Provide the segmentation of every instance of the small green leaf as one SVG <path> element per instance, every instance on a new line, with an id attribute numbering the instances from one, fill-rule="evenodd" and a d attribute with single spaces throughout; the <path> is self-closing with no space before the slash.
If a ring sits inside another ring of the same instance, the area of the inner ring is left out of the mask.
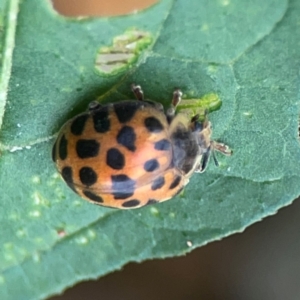
<path id="1" fill-rule="evenodd" d="M 287 1 L 277 0 L 214 0 L 164 0 L 144 11 L 123 17 L 84 19 L 66 19 L 54 12 L 47 0 L 1 0 L 0 5 L 0 140 L 0 217 L 2 228 L 0 236 L 0 299 L 42 299 L 59 292 L 81 280 L 98 277 L 120 268 L 127 262 L 181 255 L 209 242 L 243 230 L 251 224 L 275 213 L 278 209 L 291 203 L 300 193 L 300 150 L 298 136 L 299 99 L 300 25 L 300 2 L 296 0 Z M 184 192 L 171 201 L 131 211 L 124 211 L 94 206 L 82 200 L 69 189 L 60 178 L 51 160 L 51 148 L 59 128 L 71 117 L 84 110 L 89 102 L 96 99 L 104 103 L 133 98 L 130 88 L 131 83 L 141 84 L 147 98 L 158 101 L 168 108 L 174 88 L 180 88 L 194 109 L 213 105 L 209 118 L 213 125 L 213 138 L 229 145 L 233 152 L 231 157 L 218 156 L 220 168 L 210 163 L 205 174 L 194 174 Z M 100 49 L 114 46 L 114 40 L 123 35 L 130 28 L 135 28 L 151 37 L 138 51 L 128 67 L 114 70 L 110 75 L 95 70 L 95 61 Z"/>
<path id="2" fill-rule="evenodd" d="M 220 109 L 222 103 L 218 95 L 213 93 L 209 93 L 211 94 L 207 94 L 202 97 L 198 99 L 184 99 L 180 102 L 176 108 L 176 111 L 182 113 L 187 113 L 191 118 L 197 114 L 201 115 L 199 116 L 204 116 L 207 111 L 209 112 L 213 112 L 215 110 Z"/>

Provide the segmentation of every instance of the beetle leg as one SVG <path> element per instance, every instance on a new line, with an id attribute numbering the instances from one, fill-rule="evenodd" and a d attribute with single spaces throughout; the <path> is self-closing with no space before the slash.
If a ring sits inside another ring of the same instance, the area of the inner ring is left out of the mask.
<path id="1" fill-rule="evenodd" d="M 93 101 L 89 103 L 88 108 L 89 111 L 94 111 L 98 109 L 102 106 L 98 101 Z"/>
<path id="2" fill-rule="evenodd" d="M 182 93 L 180 89 L 175 89 L 173 93 L 173 97 L 171 102 L 171 106 L 167 109 L 166 114 L 169 121 L 170 122 L 173 118 L 175 115 L 177 105 L 178 105 L 182 98 Z"/>
<path id="3" fill-rule="evenodd" d="M 172 104 L 172 105 L 175 109 L 181 100 L 182 98 L 182 93 L 180 89 L 175 89 L 173 93 Z"/>
<path id="4" fill-rule="evenodd" d="M 214 141 L 211 141 L 211 145 L 212 149 L 222 153 L 223 154 L 227 156 L 233 155 L 232 154 L 232 150 L 226 145 L 225 144 Z"/>
<path id="5" fill-rule="evenodd" d="M 134 94 L 137 99 L 138 100 L 143 101 L 144 99 L 144 94 L 142 89 L 140 85 L 137 85 L 133 84 L 132 83 L 131 88 Z"/>
<path id="6" fill-rule="evenodd" d="M 205 171 L 208 165 L 209 160 L 210 156 L 211 152 L 210 154 L 210 148 L 209 151 L 208 151 L 204 153 L 199 166 L 199 172 L 202 173 Z"/>
<path id="7" fill-rule="evenodd" d="M 214 154 L 213 149 L 212 150 L 210 146 L 202 155 L 201 159 L 198 165 L 195 170 L 195 172 L 199 173 L 203 173 L 206 169 L 207 168 L 210 156 L 211 155 L 213 155 L 213 158 L 216 165 L 218 166 L 218 163 L 216 159 Z"/>

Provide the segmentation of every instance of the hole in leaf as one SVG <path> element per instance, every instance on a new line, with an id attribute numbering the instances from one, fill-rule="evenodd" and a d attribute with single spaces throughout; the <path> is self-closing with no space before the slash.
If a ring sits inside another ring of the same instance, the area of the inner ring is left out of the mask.
<path id="1" fill-rule="evenodd" d="M 77 1 L 71 0 L 52 0 L 54 8 L 61 14 L 67 16 L 114 16 L 127 14 L 136 11 L 140 10 L 145 9 L 157 2 L 158 1 L 152 0 L 122 0 L 124 1 L 116 0 L 107 1 L 91 0 L 81 0 Z"/>

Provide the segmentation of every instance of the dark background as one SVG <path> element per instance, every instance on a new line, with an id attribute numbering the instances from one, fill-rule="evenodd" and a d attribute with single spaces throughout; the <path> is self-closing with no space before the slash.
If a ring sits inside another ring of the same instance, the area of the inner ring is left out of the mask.
<path id="1" fill-rule="evenodd" d="M 268 218 L 250 227 L 243 234 L 236 234 L 219 242 L 215 242 L 198 249 L 183 257 L 160 260 L 146 261 L 141 264 L 131 263 L 127 265 L 121 270 L 108 275 L 96 281 L 83 282 L 67 290 L 63 295 L 54 297 L 48 300 L 76 300 L 89 299 L 130 300 L 134 299 L 153 300 L 167 299 L 228 300 L 300 300 L 300 201 L 297 201 L 292 205 L 279 211 L 277 215 Z M 53 0 L 55 7 L 60 13 L 71 16 L 82 15 L 116 15 L 131 12 L 136 9 L 142 9 L 156 1 L 150 0 L 112 0 L 108 1 L 100 0 Z"/>

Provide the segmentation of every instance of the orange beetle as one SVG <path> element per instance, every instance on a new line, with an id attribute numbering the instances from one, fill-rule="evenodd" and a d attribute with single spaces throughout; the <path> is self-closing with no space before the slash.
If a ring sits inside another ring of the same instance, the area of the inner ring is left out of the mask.
<path id="1" fill-rule="evenodd" d="M 203 172 L 206 167 L 211 153 L 216 150 L 228 155 L 232 154 L 227 146 L 211 140 L 211 125 L 206 117 L 204 122 L 200 122 L 197 115 L 190 119 L 187 115 L 180 113 L 176 114 L 175 109 L 181 98 L 182 94 L 180 90 L 174 90 L 171 107 L 165 112 L 161 104 L 156 102 L 144 99 L 141 87 L 133 84 L 132 88 L 137 100 L 127 100 L 112 104 L 102 105 L 96 102 L 91 103 L 87 112 L 78 115 L 66 123 L 61 129 L 53 148 L 52 156 L 58 170 L 69 187 L 86 200 L 99 205 L 123 209 L 130 209 L 168 200 L 178 194 L 188 182 L 194 172 Z"/>

